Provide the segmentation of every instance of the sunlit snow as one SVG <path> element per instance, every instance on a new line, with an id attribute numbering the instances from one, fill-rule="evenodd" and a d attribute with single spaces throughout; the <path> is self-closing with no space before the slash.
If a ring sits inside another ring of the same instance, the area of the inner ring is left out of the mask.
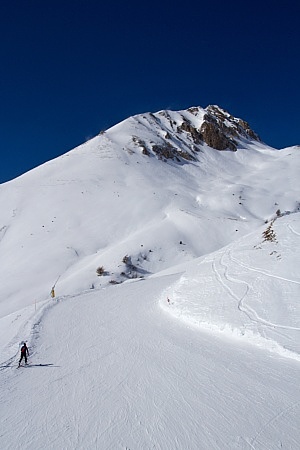
<path id="1" fill-rule="evenodd" d="M 0 449 L 184 449 L 253 449 L 300 449 L 300 301 L 300 220 L 299 147 L 275 150 L 260 142 L 242 139 L 236 152 L 215 150 L 204 144 L 191 161 L 156 158 L 143 153 L 143 146 L 157 143 L 173 130 L 172 125 L 186 119 L 197 128 L 202 122 L 205 111 L 199 108 L 197 114 L 186 111 L 145 114 L 128 119 L 66 154 L 0 186 L 0 256 L 1 272 L 0 295 L 0 425 Z M 27 341 L 30 353 L 29 367 L 17 369 L 20 345 L 23 340 Z M 175 136 L 183 150 L 189 149 L 191 144 L 188 132 Z M 96 270 L 103 266 L 104 273 L 98 277 Z M 54 287 L 55 299 L 50 295 Z"/>

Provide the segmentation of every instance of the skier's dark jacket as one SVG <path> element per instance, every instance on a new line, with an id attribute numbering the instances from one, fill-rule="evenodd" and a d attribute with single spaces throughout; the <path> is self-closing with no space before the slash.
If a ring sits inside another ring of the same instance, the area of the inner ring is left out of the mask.
<path id="1" fill-rule="evenodd" d="M 21 355 L 27 356 L 26 355 L 26 353 L 29 354 L 28 348 L 27 348 L 26 344 L 23 344 L 22 348 L 21 349 Z"/>

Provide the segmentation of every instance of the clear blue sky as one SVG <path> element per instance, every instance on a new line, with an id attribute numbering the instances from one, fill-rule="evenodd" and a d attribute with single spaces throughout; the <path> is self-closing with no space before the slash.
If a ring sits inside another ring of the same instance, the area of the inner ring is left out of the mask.
<path id="1" fill-rule="evenodd" d="M 0 164 L 0 183 L 13 178 L 46 161 L 64 153 L 105 129 L 134 114 L 168 108 L 176 110 L 194 106 L 205 107 L 209 104 L 217 104 L 247 121 L 266 143 L 277 148 L 300 144 L 300 0 L 280 2 L 260 0 L 256 1 L 160 0 L 146 1 L 54 0 L 47 2 L 34 0 L 6 1 L 0 4 L 0 55 L 1 59 L 0 100 L 1 159 Z"/>

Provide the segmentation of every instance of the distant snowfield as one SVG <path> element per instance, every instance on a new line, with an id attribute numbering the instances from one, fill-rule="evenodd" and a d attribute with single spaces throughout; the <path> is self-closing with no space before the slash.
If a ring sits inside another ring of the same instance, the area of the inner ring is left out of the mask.
<path id="1" fill-rule="evenodd" d="M 143 154 L 139 145 L 148 145 L 171 131 L 170 123 L 180 123 L 184 114 L 198 127 L 203 117 L 201 110 L 195 119 L 188 112 L 168 113 L 170 117 L 149 115 L 129 119 L 74 150 L 0 187 L 0 256 L 1 272 L 0 295 L 0 449 L 32 449 L 194 449 L 256 449 L 298 449 L 300 445 L 300 391 L 299 386 L 300 364 L 300 231 L 299 148 L 295 147 L 277 151 L 255 141 L 245 142 L 237 152 L 217 152 L 204 145 L 195 162 L 161 161 Z M 26 339 L 31 353 L 29 367 L 17 369 L 20 343 Z M 188 149 L 189 137 L 182 132 L 179 139 Z M 97 276 L 96 270 L 101 265 L 105 270 L 104 276 Z M 54 300 L 49 295 L 53 285 L 57 294 Z"/>

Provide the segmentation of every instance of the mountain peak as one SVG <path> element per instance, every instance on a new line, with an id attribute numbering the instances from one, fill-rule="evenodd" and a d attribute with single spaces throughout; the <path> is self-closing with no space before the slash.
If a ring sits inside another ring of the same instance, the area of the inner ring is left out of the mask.
<path id="1" fill-rule="evenodd" d="M 155 156 L 159 159 L 166 160 L 172 159 L 176 162 L 181 162 L 184 160 L 196 160 L 198 152 L 202 151 L 205 145 L 220 151 L 236 151 L 239 146 L 243 146 L 249 141 L 260 141 L 259 136 L 252 130 L 247 122 L 233 116 L 225 110 L 216 105 L 211 105 L 204 109 L 198 106 L 179 111 L 163 110 L 156 113 L 147 113 L 134 116 L 128 119 L 124 122 L 130 124 L 129 133 L 132 139 L 130 151 L 136 151 L 137 147 L 144 155 L 151 156 Z M 117 128 L 118 133 L 121 131 Z"/>
<path id="2" fill-rule="evenodd" d="M 248 139 L 258 141 L 260 141 L 259 136 L 253 131 L 245 120 L 233 117 L 230 113 L 216 105 L 210 105 L 205 109 L 206 113 L 202 127 L 205 142 L 210 146 L 218 150 L 222 150 L 229 149 L 235 151 L 237 150 L 237 140 L 242 139 Z"/>

